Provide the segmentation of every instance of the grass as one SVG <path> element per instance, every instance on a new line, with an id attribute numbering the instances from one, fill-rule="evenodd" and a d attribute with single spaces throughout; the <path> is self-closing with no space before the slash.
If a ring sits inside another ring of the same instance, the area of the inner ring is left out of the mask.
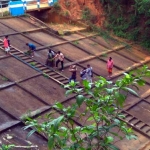
<path id="1" fill-rule="evenodd" d="M 106 52 L 105 54 L 102 54 L 101 57 L 107 57 L 107 56 Z"/>
<path id="2" fill-rule="evenodd" d="M 45 73 L 43 73 L 43 75 L 45 78 L 49 78 L 49 75 Z"/>
<path id="3" fill-rule="evenodd" d="M 74 41 L 73 44 L 78 45 L 80 43 L 78 41 Z"/>
<path id="4" fill-rule="evenodd" d="M 90 45 L 94 46 L 98 45 L 98 43 L 90 43 Z"/>
<path id="5" fill-rule="evenodd" d="M 4 75 L 3 77 L 2 75 L 1 80 L 6 81 L 8 81 L 8 77 L 7 79 Z"/>
<path id="6" fill-rule="evenodd" d="M 64 32 L 62 30 L 58 30 L 59 35 L 64 36 Z"/>
<path id="7" fill-rule="evenodd" d="M 30 62 L 30 65 L 35 66 L 36 64 L 36 62 Z"/>

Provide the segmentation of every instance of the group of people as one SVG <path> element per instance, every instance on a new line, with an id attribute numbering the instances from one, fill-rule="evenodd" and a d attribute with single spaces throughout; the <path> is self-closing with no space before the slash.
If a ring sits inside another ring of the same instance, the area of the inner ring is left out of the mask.
<path id="1" fill-rule="evenodd" d="M 61 69 L 59 70 L 63 71 L 64 67 L 64 57 L 63 53 L 59 51 L 55 54 L 55 52 L 51 49 L 49 49 L 48 56 L 45 64 L 50 67 L 54 67 L 58 68 L 58 64 L 61 63 Z M 80 72 L 80 76 L 82 80 L 88 80 L 91 84 L 92 82 L 93 73 L 92 68 L 88 63 L 87 68 L 83 68 Z M 69 68 L 70 73 L 71 71 L 71 77 L 69 79 L 69 83 L 72 80 L 76 81 L 77 75 L 77 67 L 76 65 L 72 65 Z M 26 47 L 27 45 L 29 49 L 27 52 L 24 53 L 31 56 L 32 57 L 34 57 L 34 53 L 36 49 L 36 46 L 34 44 L 30 43 L 26 43 Z M 109 79 L 112 75 L 112 71 L 114 63 L 113 62 L 112 57 L 109 57 L 109 58 L 107 62 L 108 75 Z M 5 37 L 3 42 L 6 54 L 8 54 L 10 50 L 10 39 L 9 41 L 8 36 L 5 36 Z M 56 62 L 55 64 L 55 59 L 57 59 Z"/>
<path id="2" fill-rule="evenodd" d="M 61 69 L 59 70 L 63 71 L 64 67 L 64 57 L 63 52 L 62 54 L 59 50 L 55 55 L 55 52 L 53 50 L 49 49 L 48 56 L 48 57 L 45 64 L 50 67 L 54 67 L 58 68 L 58 64 L 61 63 Z M 57 59 L 56 63 L 55 64 L 55 59 Z"/>
<path id="3" fill-rule="evenodd" d="M 93 73 L 92 68 L 88 63 L 87 68 L 83 68 L 80 72 L 80 76 L 83 82 L 83 80 L 88 80 L 91 84 L 92 82 Z M 77 66 L 76 65 L 72 65 L 69 67 L 69 71 L 72 73 L 70 79 L 69 77 L 69 82 L 72 80 L 76 82 L 77 74 Z"/>

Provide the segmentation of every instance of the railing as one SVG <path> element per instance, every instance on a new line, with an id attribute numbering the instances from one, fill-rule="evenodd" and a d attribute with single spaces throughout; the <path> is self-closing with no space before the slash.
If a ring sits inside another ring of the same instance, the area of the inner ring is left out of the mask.
<path id="1" fill-rule="evenodd" d="M 4 16 L 4 12 L 7 11 L 8 11 L 8 6 L 9 0 L 0 0 L 0 10 L 1 16 Z M 3 9 L 4 8 L 6 9 Z"/>
<path id="2" fill-rule="evenodd" d="M 37 8 L 39 8 L 43 7 L 42 4 L 47 4 L 46 8 L 48 6 L 53 6 L 54 3 L 58 1 L 59 0 L 48 0 L 44 2 L 41 2 L 41 0 L 20 0 L 21 1 L 22 1 L 24 9 L 24 10 L 28 10 L 28 5 L 30 10 L 31 6 L 30 8 L 31 5 L 36 5 Z M 9 12 L 9 7 L 8 9 L 9 1 L 11 0 L 0 0 L 0 12 L 1 16 L 4 16 L 4 12 Z M 16 1 L 14 0 L 12 0 L 14 1 Z M 18 0 L 16 0 L 17 2 Z"/>

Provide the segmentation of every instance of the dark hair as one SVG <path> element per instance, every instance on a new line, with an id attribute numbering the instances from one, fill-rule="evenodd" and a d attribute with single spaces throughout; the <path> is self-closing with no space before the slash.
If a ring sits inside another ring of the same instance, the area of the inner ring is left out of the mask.
<path id="1" fill-rule="evenodd" d="M 109 61 L 112 60 L 112 57 L 109 57 Z"/>
<path id="2" fill-rule="evenodd" d="M 6 35 L 5 38 L 8 38 L 8 35 Z"/>
<path id="3" fill-rule="evenodd" d="M 87 63 L 87 67 L 90 67 L 89 63 L 88 65 Z"/>
<path id="4" fill-rule="evenodd" d="M 60 51 L 56 52 L 59 54 L 60 54 Z"/>
<path id="5" fill-rule="evenodd" d="M 49 53 L 53 50 L 49 49 Z"/>
<path id="6" fill-rule="evenodd" d="M 28 46 L 28 43 L 25 44 Z"/>

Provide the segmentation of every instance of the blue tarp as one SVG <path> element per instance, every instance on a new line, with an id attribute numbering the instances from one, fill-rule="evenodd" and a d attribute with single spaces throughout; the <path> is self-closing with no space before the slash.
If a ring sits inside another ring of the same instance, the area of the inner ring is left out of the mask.
<path id="1" fill-rule="evenodd" d="M 23 3 L 22 1 L 10 1 L 9 4 L 9 11 L 12 16 L 20 16 L 25 14 Z"/>

